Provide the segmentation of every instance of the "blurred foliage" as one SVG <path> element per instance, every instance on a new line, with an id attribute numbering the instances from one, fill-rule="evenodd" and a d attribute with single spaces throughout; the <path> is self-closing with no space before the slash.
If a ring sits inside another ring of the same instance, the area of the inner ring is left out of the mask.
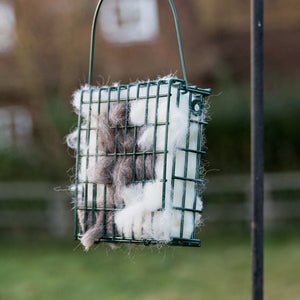
<path id="1" fill-rule="evenodd" d="M 58 97 L 51 94 L 49 102 L 49 110 L 47 116 L 52 127 L 56 134 L 56 139 L 52 143 L 52 148 L 62 148 L 64 152 L 60 156 L 56 157 L 44 149 L 45 146 L 39 138 L 39 136 L 35 136 L 35 142 L 33 146 L 26 149 L 20 148 L 10 148 L 0 151 L 0 181 L 23 180 L 35 180 L 39 181 L 43 180 L 58 181 L 68 181 L 67 171 L 70 170 L 71 174 L 73 173 L 72 168 L 74 164 L 73 158 L 74 154 L 67 146 L 65 143 L 65 135 L 70 132 L 76 123 L 76 118 L 67 104 Z"/>
<path id="2" fill-rule="evenodd" d="M 206 134 L 208 151 L 205 157 L 209 163 L 208 169 L 218 169 L 223 172 L 247 172 L 249 168 L 249 118 L 249 109 L 250 105 L 249 98 L 249 83 L 240 83 L 233 80 L 229 71 L 224 66 L 223 71 L 216 75 L 216 81 L 213 87 L 213 94 L 209 100 L 210 107 L 209 112 L 211 119 L 206 129 Z"/>
<path id="3" fill-rule="evenodd" d="M 23 151 L 15 149 L 0 153 L 0 180 L 5 181 L 22 180 L 27 181 L 37 180 L 35 181 L 46 180 L 54 181 L 67 180 L 65 175 L 66 171 L 62 166 L 66 166 L 65 162 L 52 160 L 38 149 L 23 152 Z"/>
<path id="4" fill-rule="evenodd" d="M 211 119 L 206 127 L 207 153 L 204 157 L 207 162 L 207 170 L 219 170 L 223 173 L 237 173 L 249 172 L 250 168 L 250 89 L 249 82 L 242 83 L 235 80 L 227 69 L 223 68 L 222 73 L 216 75 L 216 79 L 213 85 L 213 94 L 209 100 L 209 113 Z M 300 137 L 299 118 L 300 104 L 298 97 L 300 90 L 300 78 L 286 81 L 267 77 L 265 85 L 265 171 L 270 172 L 300 170 L 300 159 L 298 152 L 300 145 Z M 74 154 L 64 143 L 64 137 L 77 125 L 76 117 L 70 106 L 54 93 L 49 98 L 49 106 L 48 119 L 56 133 L 53 147 L 62 147 L 64 152 L 60 157 L 50 156 L 48 152 L 43 150 L 43 146 L 36 138 L 36 144 L 33 149 L 24 150 L 12 149 L 0 153 L 0 180 L 37 180 L 68 181 L 67 170 L 74 165 Z"/>
<path id="5" fill-rule="evenodd" d="M 270 171 L 291 170 L 299 170 L 300 166 L 300 159 L 299 155 L 300 143 L 300 132 L 299 119 L 300 103 L 299 99 L 300 89 L 300 76 L 293 79 L 287 78 L 281 78 L 277 80 L 266 80 L 265 95 L 265 152 L 266 170 Z"/>
<path id="6" fill-rule="evenodd" d="M 250 169 L 250 87 L 249 82 L 242 83 L 232 78 L 229 71 L 224 68 L 222 73 L 216 76 L 216 82 L 213 88 L 213 96 L 210 97 L 210 115 L 211 119 L 206 129 L 207 143 L 208 151 L 206 157 L 209 163 L 208 169 L 218 169 L 223 172 L 227 173 L 236 172 L 248 172 Z M 297 151 L 300 147 L 300 136 L 299 117 L 298 113 L 300 109 L 299 95 L 300 89 L 300 78 L 288 79 L 285 80 L 268 74 L 265 79 L 264 105 L 265 131 L 265 168 L 266 172 L 299 170 L 300 166 L 300 158 Z"/>

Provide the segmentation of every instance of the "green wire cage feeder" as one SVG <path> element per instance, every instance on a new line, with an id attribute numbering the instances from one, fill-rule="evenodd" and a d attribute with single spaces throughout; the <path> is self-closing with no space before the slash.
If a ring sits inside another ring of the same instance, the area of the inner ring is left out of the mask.
<path id="1" fill-rule="evenodd" d="M 75 239 L 80 239 L 87 250 L 94 242 L 158 244 L 189 246 L 200 246 L 200 240 L 196 238 L 196 228 L 200 221 L 202 209 L 202 202 L 199 191 L 204 179 L 200 179 L 202 170 L 201 161 L 203 142 L 203 128 L 205 124 L 205 97 L 210 94 L 210 89 L 202 89 L 188 85 L 177 17 L 173 1 L 169 0 L 174 16 L 184 80 L 168 76 L 155 81 L 148 81 L 129 84 L 97 87 L 92 86 L 95 28 L 97 19 L 103 0 L 100 0 L 96 9 L 92 28 L 90 62 L 89 84 L 74 93 L 73 105 L 78 116 L 78 128 L 67 137 L 69 146 L 77 151 L 75 183 L 72 187 L 74 194 L 75 226 Z"/>

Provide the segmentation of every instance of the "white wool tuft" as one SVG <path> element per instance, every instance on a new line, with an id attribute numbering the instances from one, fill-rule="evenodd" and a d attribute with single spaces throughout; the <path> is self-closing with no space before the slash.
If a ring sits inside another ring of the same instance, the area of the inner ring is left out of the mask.
<path id="1" fill-rule="evenodd" d="M 129 206 L 137 203 L 142 201 L 143 195 L 143 188 L 142 184 L 133 184 L 123 188 L 121 191 L 122 199 L 124 200 L 125 206 Z"/>
<path id="2" fill-rule="evenodd" d="M 139 187 L 139 191 L 136 190 L 132 201 L 127 207 L 143 215 L 144 220 L 152 220 L 145 223 L 142 229 L 144 238 L 151 238 L 162 241 L 169 241 L 173 237 L 180 237 L 180 233 L 182 220 L 184 225 L 182 229 L 184 238 L 190 238 L 194 231 L 197 220 L 197 214 L 190 212 L 183 212 L 172 209 L 172 205 L 180 207 L 185 203 L 184 207 L 192 209 L 195 208 L 200 210 L 202 207 L 201 199 L 197 196 L 198 192 L 193 182 L 179 180 L 175 180 L 173 196 L 171 199 L 171 192 L 172 162 L 175 155 L 176 160 L 175 171 L 175 176 L 184 177 L 195 178 L 196 174 L 197 155 L 191 152 L 187 153 L 176 149 L 179 147 L 186 148 L 186 138 L 188 129 L 190 129 L 190 137 L 188 143 L 188 148 L 197 150 L 197 146 L 198 126 L 193 123 L 189 128 L 189 94 L 181 94 L 180 99 L 179 106 L 176 105 L 177 89 L 172 86 L 169 111 L 168 138 L 167 144 L 165 144 L 166 133 L 167 111 L 168 104 L 165 97 L 159 98 L 152 101 L 147 101 L 144 99 L 138 99 L 131 102 L 130 117 L 131 123 L 138 126 L 146 125 L 137 142 L 140 149 L 144 151 L 150 151 L 153 149 L 160 151 L 168 150 L 165 173 L 167 180 L 165 190 L 165 209 L 161 212 L 156 210 L 162 207 L 162 195 L 163 185 L 162 181 L 164 173 L 164 155 L 161 154 L 156 157 L 155 169 L 156 181 L 145 184 L 143 188 Z M 124 217 L 124 222 L 118 228 L 124 232 L 129 226 Z M 128 203 L 126 190 L 130 191 L 133 189 L 132 185 L 124 190 L 124 201 Z M 131 224 L 135 228 L 137 228 L 133 218 L 128 218 L 127 222 Z M 150 90 L 149 96 L 153 97 L 157 94 L 157 90 Z M 161 89 L 160 94 L 167 93 L 167 86 Z M 184 170 L 184 166 L 187 158 L 187 170 L 185 174 Z M 151 218 L 151 213 L 154 214 Z"/>
<path id="3" fill-rule="evenodd" d="M 145 211 L 151 211 L 149 212 L 155 211 L 161 208 L 162 206 L 162 189 L 163 185 L 161 181 L 156 181 L 154 182 L 150 182 L 146 183 L 144 187 L 143 204 Z"/>
<path id="4" fill-rule="evenodd" d="M 115 224 L 116 224 L 119 231 L 119 232 L 127 238 L 132 238 L 133 233 L 135 237 L 140 238 L 141 236 L 142 214 L 143 210 L 142 209 L 142 204 L 140 203 L 135 203 L 131 205 L 116 213 L 115 220 Z"/>
<path id="5" fill-rule="evenodd" d="M 162 241 L 166 243 L 170 241 L 171 239 L 172 219 L 172 211 L 171 209 L 167 209 L 161 212 L 156 212 L 153 219 L 153 226 L 152 235 L 155 240 Z"/>

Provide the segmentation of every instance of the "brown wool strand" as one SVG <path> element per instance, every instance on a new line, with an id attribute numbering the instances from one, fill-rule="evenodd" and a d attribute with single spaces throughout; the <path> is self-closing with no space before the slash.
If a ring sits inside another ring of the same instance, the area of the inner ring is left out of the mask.
<path id="1" fill-rule="evenodd" d="M 115 140 L 116 149 L 114 149 L 113 154 L 116 150 L 117 153 L 124 153 L 125 149 L 124 145 L 125 137 L 125 132 L 124 128 L 116 128 L 115 131 L 114 142 Z"/>
<path id="2" fill-rule="evenodd" d="M 109 236 L 113 236 L 113 211 L 108 209 L 113 209 L 116 204 L 114 206 L 113 197 L 113 191 L 112 187 L 108 185 L 106 191 L 106 198 L 103 204 L 103 210 L 93 212 L 92 209 L 88 211 L 82 210 L 78 210 L 78 215 L 81 231 L 84 233 L 81 239 L 82 244 L 85 246 L 86 250 L 88 250 L 94 242 L 104 237 L 104 235 Z M 114 230 L 115 236 L 119 236 L 116 227 Z M 95 222 L 93 225 L 93 213 L 95 214 Z"/>
<path id="3" fill-rule="evenodd" d="M 78 209 L 77 212 L 81 231 L 84 233 L 85 232 L 97 223 L 99 224 L 101 223 L 100 218 L 101 220 L 102 211 L 95 211 L 85 208 L 87 209 Z M 113 195 L 114 191 L 111 185 L 106 185 L 106 189 L 105 198 L 101 204 L 97 203 L 97 207 L 101 209 L 101 208 L 108 209 L 112 209 L 116 206 L 118 208 L 119 208 L 119 204 L 114 203 L 114 199 Z M 94 224 L 93 222 L 93 213 L 95 214 Z M 103 217 L 102 215 L 102 219 L 103 221 Z M 84 201 L 83 204 L 84 206 Z"/>
<path id="4" fill-rule="evenodd" d="M 99 117 L 98 128 L 97 135 L 98 133 L 98 149 L 101 151 L 105 151 L 109 153 L 110 153 L 114 152 L 115 148 L 115 133 L 113 128 L 111 128 L 107 120 L 107 115 L 106 113 Z"/>
<path id="5" fill-rule="evenodd" d="M 113 182 L 113 173 L 115 158 L 111 156 L 107 156 L 109 157 L 101 157 L 98 161 L 95 167 L 95 174 L 94 179 L 95 183 L 104 184 L 112 184 Z"/>
<path id="6" fill-rule="evenodd" d="M 95 168 L 95 175 L 94 179 L 96 184 L 106 184 L 106 198 L 103 203 L 103 210 L 93 212 L 92 210 L 78 210 L 78 217 L 81 230 L 83 234 L 81 241 L 87 251 L 94 242 L 106 236 L 113 237 L 113 228 L 115 236 L 119 235 L 114 225 L 114 209 L 123 207 L 120 192 L 123 187 L 135 181 L 149 180 L 154 178 L 153 169 L 153 154 L 135 155 L 135 163 L 132 155 L 126 156 L 109 156 L 101 157 L 98 161 Z M 115 151 L 122 154 L 139 152 L 136 141 L 142 131 L 142 127 L 133 128 L 128 126 L 128 110 L 129 106 L 125 101 L 111 106 L 109 114 L 105 113 L 100 116 L 97 130 L 99 151 L 105 152 L 108 154 L 115 154 Z"/>
<path id="7" fill-rule="evenodd" d="M 126 151 L 128 153 L 133 153 L 135 148 L 137 152 L 139 150 L 137 149 L 136 148 L 136 142 L 134 138 L 134 128 L 127 128 L 125 137 L 125 129 L 123 128 L 118 128 L 117 137 L 117 151 L 118 153 L 122 153 Z M 137 134 L 139 131 L 140 130 L 137 130 Z"/>
<path id="8" fill-rule="evenodd" d="M 153 178 L 154 178 L 153 169 L 153 156 L 152 154 L 151 154 L 144 155 L 138 155 L 136 158 L 135 163 L 135 167 L 136 171 L 135 172 L 135 176 L 137 181 L 145 180 L 149 180 Z"/>
<path id="9" fill-rule="evenodd" d="M 133 175 L 133 170 L 132 172 L 133 164 L 133 160 L 132 156 L 128 157 L 120 157 L 117 161 L 117 163 L 114 170 L 113 177 L 113 181 L 114 185 L 116 188 L 120 188 L 126 185 L 130 182 L 132 181 Z"/>
<path id="10" fill-rule="evenodd" d="M 117 127 L 113 128 L 107 120 L 107 114 L 102 115 L 104 116 L 100 116 L 98 126 L 98 148 L 100 151 L 104 151 L 108 153 L 113 153 L 117 150 L 117 153 L 123 153 L 124 151 L 132 153 L 136 147 L 135 134 L 135 129 L 130 127 L 125 128 Z M 142 129 L 138 128 L 136 130 L 136 139 L 137 139 Z M 125 132 L 126 129 L 126 134 Z"/>
<path id="11" fill-rule="evenodd" d="M 113 232 L 113 220 L 112 215 L 113 217 L 113 212 L 111 211 L 105 211 L 107 212 L 101 211 L 97 211 L 95 214 L 96 220 L 95 224 L 92 226 L 84 233 L 83 238 L 86 243 L 87 244 L 91 244 L 100 239 L 104 237 L 105 235 L 112 236 Z M 116 230 L 114 234 L 117 234 Z M 106 227 L 103 227 L 103 223 L 104 225 Z"/>
<path id="12" fill-rule="evenodd" d="M 80 227 L 81 232 L 83 233 L 90 229 L 93 225 L 93 213 L 91 210 L 79 209 L 78 209 L 77 213 L 79 221 Z M 95 221 L 99 215 L 99 213 L 97 210 L 95 213 Z"/>
<path id="13" fill-rule="evenodd" d="M 146 155 L 137 155 L 135 161 L 135 172 L 133 172 L 134 167 L 133 160 L 133 156 L 127 157 L 120 157 L 117 161 L 116 167 L 115 167 L 113 175 L 113 182 L 116 192 L 117 197 L 121 197 L 120 193 L 123 186 L 130 184 L 133 180 L 136 181 L 149 180 L 153 178 L 152 174 L 152 170 L 153 155 Z"/>
<path id="14" fill-rule="evenodd" d="M 109 114 L 109 121 L 110 125 L 114 127 L 117 126 L 125 126 L 126 118 L 127 115 L 127 121 L 128 119 L 128 111 L 126 115 L 127 102 L 121 102 L 113 106 L 112 107 Z M 128 107 L 129 109 L 129 104 Z"/>

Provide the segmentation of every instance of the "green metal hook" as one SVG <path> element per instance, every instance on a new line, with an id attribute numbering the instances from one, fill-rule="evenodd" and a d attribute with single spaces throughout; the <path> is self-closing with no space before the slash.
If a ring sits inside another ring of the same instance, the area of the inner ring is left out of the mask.
<path id="1" fill-rule="evenodd" d="M 100 0 L 96 8 L 94 16 L 92 28 L 91 33 L 90 55 L 89 68 L 89 86 L 93 85 L 92 84 L 93 69 L 94 53 L 95 38 L 96 24 L 101 6 L 104 0 Z M 187 76 L 186 73 L 185 62 L 183 52 L 181 37 L 180 32 L 177 15 L 176 11 L 175 6 L 172 0 L 169 0 L 170 5 L 173 13 L 175 24 L 177 35 L 178 45 L 179 49 L 182 68 L 184 79 L 186 86 L 188 86 Z"/>

